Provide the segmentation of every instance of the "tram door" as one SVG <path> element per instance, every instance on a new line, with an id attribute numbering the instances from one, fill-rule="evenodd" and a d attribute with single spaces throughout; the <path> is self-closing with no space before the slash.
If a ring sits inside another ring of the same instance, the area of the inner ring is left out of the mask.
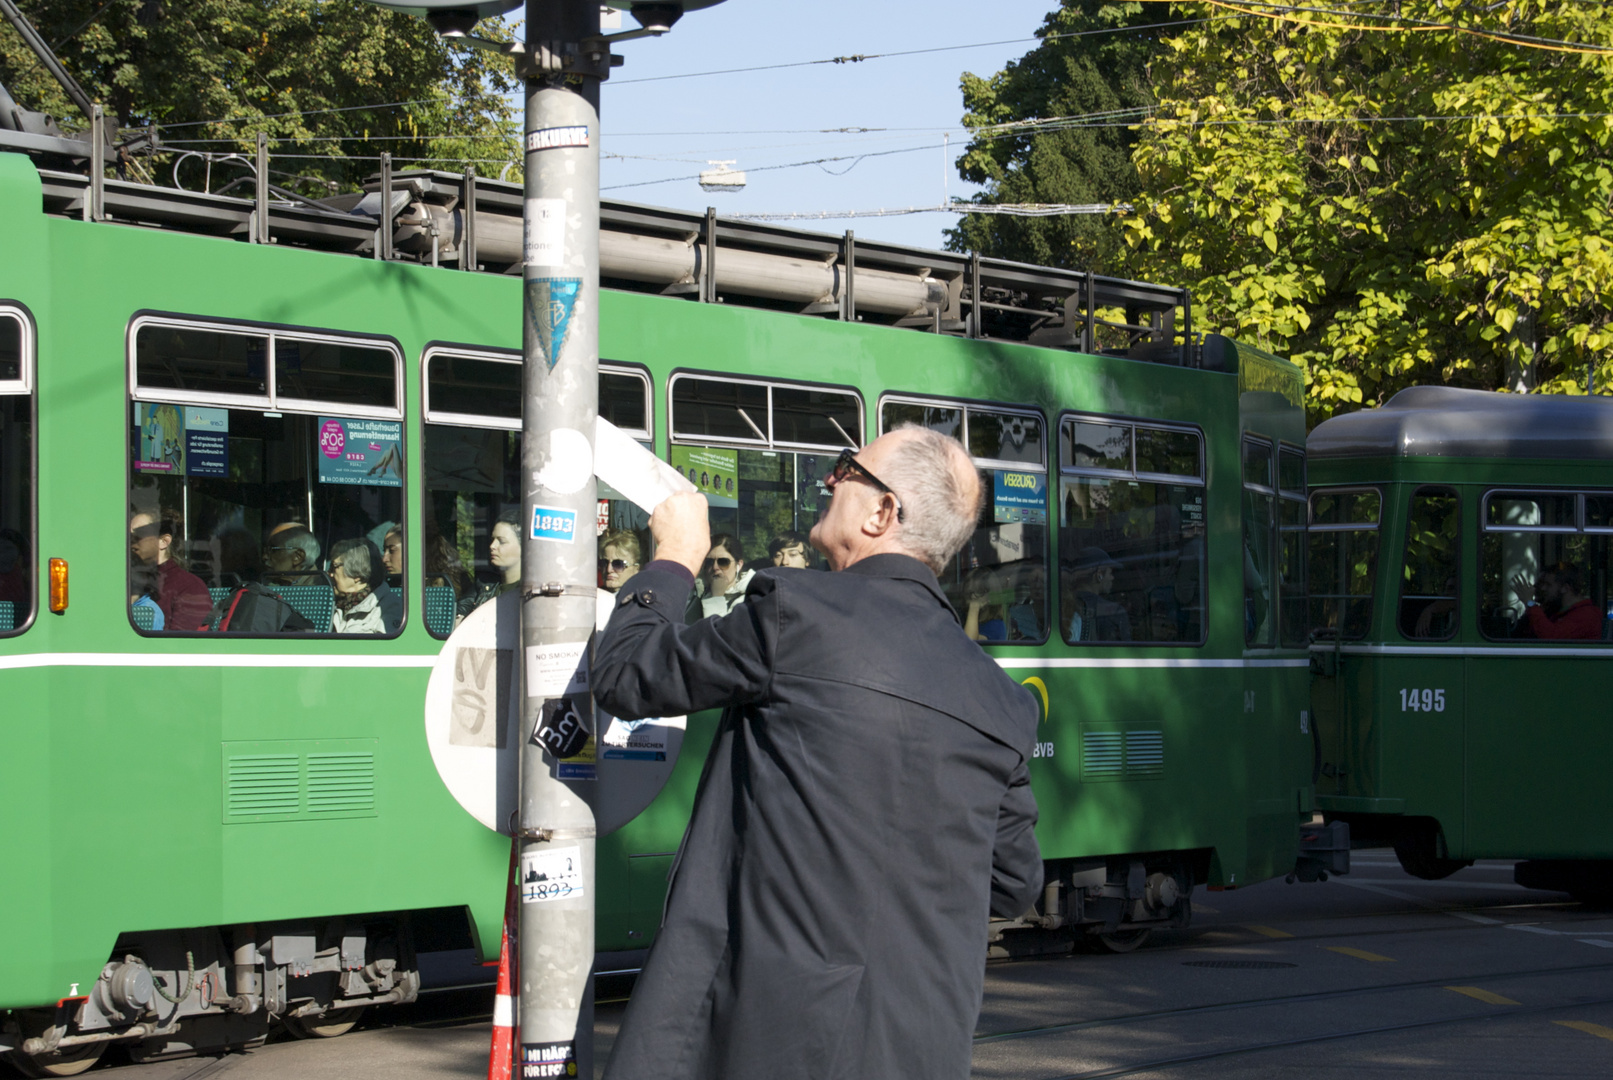
<path id="1" fill-rule="evenodd" d="M 1316 489 L 1310 499 L 1310 624 L 1321 672 L 1312 680 L 1310 725 L 1313 741 L 1317 796 L 1332 797 L 1362 794 L 1373 755 L 1368 753 L 1367 737 L 1373 736 L 1370 723 L 1371 664 L 1350 646 L 1366 638 L 1373 624 L 1373 603 L 1376 590 L 1382 496 L 1378 490 L 1367 488 Z"/>
<path id="2" fill-rule="evenodd" d="M 1613 580 L 1613 492 L 1486 491 L 1478 554 L 1479 631 L 1484 643 L 1468 660 L 1467 784 L 1470 855 L 1604 858 L 1613 840 L 1613 818 L 1603 768 L 1613 755 L 1613 687 L 1606 671 L 1613 656 L 1606 615 Z"/>

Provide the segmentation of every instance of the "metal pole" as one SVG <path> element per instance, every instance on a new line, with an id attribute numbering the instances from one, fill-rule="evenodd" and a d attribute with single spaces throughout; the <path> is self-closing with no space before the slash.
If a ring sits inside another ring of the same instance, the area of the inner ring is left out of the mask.
<path id="1" fill-rule="evenodd" d="M 599 0 L 528 0 L 526 11 L 523 360 L 523 557 L 521 583 L 522 745 L 520 760 L 519 1073 L 523 1077 L 592 1077 L 595 839 L 591 693 L 570 674 L 581 660 L 584 680 L 596 609 L 595 485 L 592 454 L 598 382 L 599 87 L 609 63 L 587 55 L 580 43 L 599 34 Z"/>

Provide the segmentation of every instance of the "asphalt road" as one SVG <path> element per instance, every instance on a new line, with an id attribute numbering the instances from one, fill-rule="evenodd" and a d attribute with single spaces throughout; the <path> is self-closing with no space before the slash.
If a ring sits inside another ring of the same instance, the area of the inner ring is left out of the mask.
<path id="1" fill-rule="evenodd" d="M 990 964 L 974 1055 L 974 1076 L 982 1080 L 1094 1080 L 1099 1077 L 1274 1077 L 1302 1069 L 1314 1080 L 1456 1076 L 1613 1077 L 1613 910 L 1586 908 L 1558 894 L 1529 891 L 1512 884 L 1511 863 L 1482 863 L 1437 883 L 1408 878 L 1388 851 L 1355 852 L 1351 874 L 1322 884 L 1288 886 L 1279 881 L 1231 892 L 1196 891 L 1193 927 L 1160 933 L 1126 956 L 1088 952 Z M 377 1013 L 352 1033 L 330 1040 L 277 1039 L 253 1052 L 142 1065 L 127 1064 L 113 1051 L 89 1075 L 112 1080 L 253 1080 L 288 1077 L 394 1080 L 485 1076 L 491 1002 L 486 990 L 428 994 L 415 1005 Z M 601 1068 L 620 1020 L 625 979 L 601 986 L 595 1038 Z"/>

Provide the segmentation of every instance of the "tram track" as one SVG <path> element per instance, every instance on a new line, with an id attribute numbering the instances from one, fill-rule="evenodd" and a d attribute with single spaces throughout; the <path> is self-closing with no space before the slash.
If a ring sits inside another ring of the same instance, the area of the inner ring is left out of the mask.
<path id="1" fill-rule="evenodd" d="M 1440 1018 L 1269 1041 L 1202 1051 L 1134 1064 L 1059 1075 L 1045 1080 L 1104 1080 L 1250 1054 L 1414 1030 L 1453 1026 L 1493 1019 L 1493 1014 L 1475 1013 L 1466 1016 Z M 1613 1004 L 1613 996 L 1605 998 L 1542 1006 L 1521 1006 L 1509 1009 L 1507 1017 L 1535 1016 L 1568 1010 Z"/>
<path id="2" fill-rule="evenodd" d="M 1527 969 L 1503 972 L 1483 972 L 1335 990 L 1267 997 L 1136 1013 L 976 1035 L 972 1043 L 979 1045 L 1141 1023 L 1208 1015 L 1226 1012 L 1300 1004 L 1442 987 L 1469 979 L 1498 980 L 1536 978 L 1613 970 L 1613 962 L 1604 963 Z"/>

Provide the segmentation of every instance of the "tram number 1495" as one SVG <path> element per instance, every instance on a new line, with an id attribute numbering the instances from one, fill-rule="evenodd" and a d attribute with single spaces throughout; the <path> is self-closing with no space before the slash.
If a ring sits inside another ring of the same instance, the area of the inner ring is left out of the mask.
<path id="1" fill-rule="evenodd" d="M 1446 707 L 1445 689 L 1414 689 L 1402 688 L 1400 692 L 1401 712 L 1411 711 L 1444 712 Z"/>

